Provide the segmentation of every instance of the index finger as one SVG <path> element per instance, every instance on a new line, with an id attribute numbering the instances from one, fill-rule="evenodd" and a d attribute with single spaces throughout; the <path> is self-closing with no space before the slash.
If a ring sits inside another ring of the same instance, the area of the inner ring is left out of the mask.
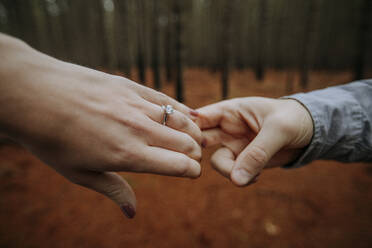
<path id="1" fill-rule="evenodd" d="M 196 110 L 198 113 L 198 117 L 196 121 L 195 121 L 197 125 L 198 125 L 200 129 L 207 129 L 217 127 L 221 121 L 224 114 L 225 107 L 227 101 L 224 101 L 205 106 Z"/>

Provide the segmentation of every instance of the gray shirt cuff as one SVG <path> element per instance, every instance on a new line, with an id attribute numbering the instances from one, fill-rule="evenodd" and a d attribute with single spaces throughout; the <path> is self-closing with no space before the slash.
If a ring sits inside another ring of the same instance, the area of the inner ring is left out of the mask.
<path id="1" fill-rule="evenodd" d="M 362 87 L 365 87 L 365 91 L 370 88 L 370 84 L 355 83 L 344 86 L 332 87 L 307 93 L 300 93 L 282 98 L 298 100 L 308 111 L 313 119 L 314 129 L 312 140 L 301 156 L 297 160 L 290 164 L 283 166 L 283 168 L 297 168 L 318 159 L 331 159 L 346 162 L 366 161 L 371 159 L 370 140 L 365 138 L 370 136 L 370 127 L 369 122 L 366 122 L 366 114 L 360 103 L 360 99 L 371 99 L 371 94 L 365 94 L 359 97 L 355 92 L 357 88 L 360 92 Z"/>

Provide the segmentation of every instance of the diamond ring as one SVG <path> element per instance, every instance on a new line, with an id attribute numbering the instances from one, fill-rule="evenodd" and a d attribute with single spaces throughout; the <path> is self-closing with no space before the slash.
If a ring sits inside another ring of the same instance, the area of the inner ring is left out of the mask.
<path id="1" fill-rule="evenodd" d="M 163 114 L 162 125 L 166 125 L 167 119 L 168 119 L 168 115 L 169 115 L 173 114 L 175 110 L 174 111 L 173 106 L 169 105 L 162 105 L 161 107 L 163 111 Z"/>

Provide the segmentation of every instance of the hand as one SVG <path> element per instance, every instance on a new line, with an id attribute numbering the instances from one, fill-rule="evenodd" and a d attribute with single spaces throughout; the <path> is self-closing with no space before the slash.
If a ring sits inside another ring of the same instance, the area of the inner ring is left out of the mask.
<path id="1" fill-rule="evenodd" d="M 3 107 L 0 111 L 0 126 L 1 130 L 26 147 L 43 161 L 72 182 L 90 188 L 107 196 L 117 203 L 129 217 L 134 217 L 136 204 L 135 196 L 131 188 L 123 178 L 114 172 L 121 171 L 147 173 L 194 178 L 200 176 L 201 142 L 202 138 L 200 129 L 190 118 L 190 109 L 165 95 L 121 77 L 111 75 L 57 60 L 42 54 L 22 44 L 18 44 L 14 50 L 8 48 L 12 53 L 5 55 L 8 59 L 0 61 L 0 73 L 3 83 L 0 83 L 0 103 Z M 177 110 L 169 118 L 166 126 L 161 124 L 163 113 L 161 105 L 171 104 Z"/>
<path id="2" fill-rule="evenodd" d="M 295 100 L 287 99 L 273 99 L 258 97 L 249 97 L 245 98 L 238 98 L 217 103 L 198 109 L 198 118 L 196 122 L 203 131 L 203 146 L 209 147 L 218 144 L 223 144 L 212 156 L 211 161 L 215 169 L 225 176 L 231 179 L 233 183 L 239 186 L 244 186 L 254 181 L 263 168 L 285 165 L 296 159 L 304 148 L 310 143 L 313 133 L 313 124 L 311 116 L 308 112 L 300 103 Z"/>

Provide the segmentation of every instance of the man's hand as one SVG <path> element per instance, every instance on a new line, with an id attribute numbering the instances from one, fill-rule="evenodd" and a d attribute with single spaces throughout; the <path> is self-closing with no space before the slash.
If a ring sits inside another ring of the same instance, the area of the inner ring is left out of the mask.
<path id="1" fill-rule="evenodd" d="M 267 167 L 282 166 L 296 159 L 304 148 L 310 143 L 313 133 L 313 124 L 311 116 L 305 108 L 295 100 L 287 99 L 273 99 L 257 97 L 248 97 L 229 100 L 206 106 L 197 110 L 199 114 L 196 122 L 203 131 L 203 146 L 207 147 L 219 144 L 223 145 L 213 155 L 211 161 L 215 169 L 225 176 L 231 179 L 233 183 L 239 186 L 245 186 L 252 182 L 262 169 Z"/>
<path id="2" fill-rule="evenodd" d="M 147 173 L 194 178 L 199 177 L 201 169 L 200 167 L 202 134 L 197 125 L 189 119 L 190 109 L 165 95 L 121 77 L 114 76 L 72 64 L 63 62 L 37 52 L 18 40 L 0 34 L 0 105 L 0 131 L 22 144 L 43 161 L 72 182 L 90 188 L 103 194 L 115 201 L 129 217 L 134 217 L 136 204 L 135 195 L 127 182 L 115 172 L 119 171 Z M 166 126 L 161 124 L 163 113 L 161 105 L 172 104 L 176 111 L 169 118 Z"/>

